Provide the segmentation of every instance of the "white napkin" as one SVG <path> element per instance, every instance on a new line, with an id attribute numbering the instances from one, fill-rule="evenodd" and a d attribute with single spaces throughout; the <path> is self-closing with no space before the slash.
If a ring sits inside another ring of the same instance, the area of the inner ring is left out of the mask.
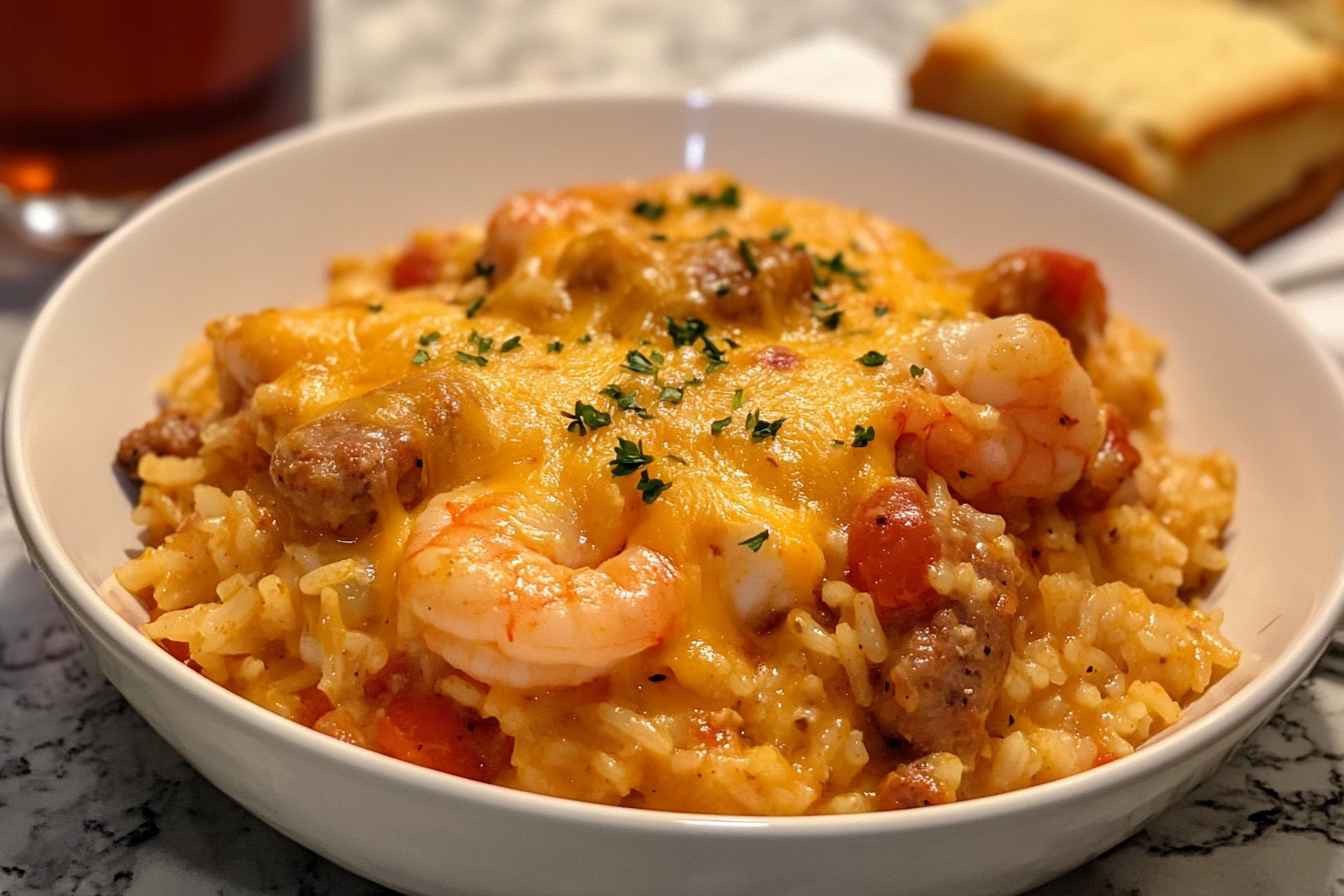
<path id="1" fill-rule="evenodd" d="M 872 112 L 900 114 L 907 105 L 904 72 L 915 60 L 893 60 L 846 35 L 824 34 L 776 51 L 734 69 L 720 80 L 720 91 L 726 94 L 803 100 L 824 105 Z M 1325 215 L 1260 249 L 1247 260 L 1250 267 L 1290 301 L 1311 329 L 1338 358 L 1344 361 L 1344 199 L 1339 200 Z"/>

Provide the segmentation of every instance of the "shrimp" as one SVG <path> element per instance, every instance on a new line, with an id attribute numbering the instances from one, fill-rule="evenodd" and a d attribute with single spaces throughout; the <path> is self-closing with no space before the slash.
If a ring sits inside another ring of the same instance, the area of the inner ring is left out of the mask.
<path id="1" fill-rule="evenodd" d="M 425 628 L 425 644 L 456 668 L 488 684 L 527 689 L 577 686 L 607 674 L 617 663 L 657 645 L 669 632 L 680 610 L 679 573 L 667 556 L 634 544 L 594 566 L 580 565 L 596 559 L 593 543 L 581 535 L 556 502 L 514 492 L 490 492 L 470 487 L 434 496 L 416 519 L 399 570 L 399 596 Z"/>
<path id="2" fill-rule="evenodd" d="M 1073 488 L 1105 434 L 1101 409 L 1091 381 L 1075 357 L 1068 342 L 1050 326 L 1025 314 L 991 319 L 973 319 L 942 324 L 925 335 L 920 346 L 920 363 L 910 367 L 917 387 L 903 391 L 895 403 L 897 469 L 903 475 L 922 476 L 930 470 L 946 478 L 956 493 L 967 499 L 982 497 L 1053 499 Z"/>

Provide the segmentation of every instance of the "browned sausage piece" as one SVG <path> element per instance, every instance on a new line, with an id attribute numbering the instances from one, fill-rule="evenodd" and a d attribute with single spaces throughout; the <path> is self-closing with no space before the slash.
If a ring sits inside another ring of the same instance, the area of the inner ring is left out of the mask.
<path id="1" fill-rule="evenodd" d="M 923 752 L 950 752 L 966 758 L 976 753 L 986 735 L 986 717 L 998 697 L 1010 656 L 1010 622 L 992 606 L 967 602 L 953 604 L 937 612 L 930 620 L 909 630 L 903 639 L 893 639 L 893 653 L 883 670 L 885 679 L 872 709 L 883 733 L 903 739 Z"/>
<path id="2" fill-rule="evenodd" d="M 881 809 L 894 810 L 949 803 L 955 801 L 956 793 L 945 785 L 934 773 L 928 760 L 923 759 L 900 765 L 884 777 L 878 789 L 878 804 Z"/>
<path id="3" fill-rule="evenodd" d="M 132 478 L 138 478 L 137 470 L 140 459 L 147 454 L 180 457 L 193 457 L 201 451 L 200 427 L 185 414 L 178 411 L 163 411 L 154 419 L 133 430 L 120 440 L 115 461 L 126 470 Z"/>
<path id="4" fill-rule="evenodd" d="M 355 535 L 371 526 L 381 502 L 393 495 L 407 508 L 422 498 L 432 466 L 449 451 L 453 424 L 463 407 L 465 393 L 459 375 L 440 369 L 418 373 L 345 402 L 323 416 L 286 434 L 277 444 L 270 463 L 271 480 L 307 525 Z"/>
<path id="5" fill-rule="evenodd" d="M 769 240 L 718 238 L 686 242 L 680 249 L 680 266 L 693 288 L 703 295 L 709 305 L 728 317 L 751 317 L 769 322 L 778 314 L 792 307 L 809 307 L 814 281 L 813 261 L 805 250 Z"/>

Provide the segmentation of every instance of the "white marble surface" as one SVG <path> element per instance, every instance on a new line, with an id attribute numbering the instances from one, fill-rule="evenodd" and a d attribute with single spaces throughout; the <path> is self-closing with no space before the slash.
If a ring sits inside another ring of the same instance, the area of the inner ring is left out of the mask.
<path id="1" fill-rule="evenodd" d="M 273 832 L 206 783 L 135 715 L 98 673 L 26 563 L 0 560 L 0 896 L 36 894 L 383 893 L 383 889 L 352 876 Z M 964 0 L 830 0 L 798 9 L 779 1 L 739 0 L 711 4 L 502 0 L 330 0 L 324 8 L 323 111 L 328 114 L 422 94 L 505 85 L 552 87 L 597 82 L 674 86 L 710 83 L 742 60 L 824 30 L 850 34 L 899 60 L 916 51 L 930 22 Z M 1216 777 L 1137 836 L 1100 859 L 1038 891 L 1037 896 L 1089 893 L 1158 896 L 1344 893 L 1344 680 L 1321 674 L 1294 692 L 1281 711 Z M 5 370 L 45 275 L 22 286 L 0 282 L 0 367 Z M 11 529 L 0 525 L 0 557 L 17 557 Z"/>

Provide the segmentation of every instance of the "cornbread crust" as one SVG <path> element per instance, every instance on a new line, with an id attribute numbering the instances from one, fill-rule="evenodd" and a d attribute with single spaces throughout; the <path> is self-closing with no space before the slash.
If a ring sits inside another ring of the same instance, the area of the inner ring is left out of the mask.
<path id="1" fill-rule="evenodd" d="M 1216 233 L 1263 241 L 1319 211 L 1328 201 L 1334 179 L 1322 174 L 1344 150 L 1344 59 L 1307 41 L 1272 14 L 1200 0 L 1191 0 L 1180 8 L 1193 24 L 1209 26 L 1206 34 L 1178 36 L 1189 48 L 1167 46 L 1140 57 L 1117 43 L 1114 57 L 1107 57 L 1117 13 L 1066 6 L 1066 0 L 1000 0 L 940 30 L 909 80 L 914 106 L 985 124 L 1075 157 L 1162 201 Z M 1219 39 L 1250 52 L 1255 41 L 1273 44 L 1274 63 L 1230 67 L 1227 83 L 1208 84 L 1186 96 L 1173 88 L 1175 67 L 1219 64 L 1226 54 Z M 1169 27 L 1162 4 L 1141 0 L 1125 6 L 1126 23 L 1141 34 L 1145 16 L 1156 28 Z M 1079 51 L 1099 57 L 1091 91 L 1071 80 Z"/>
<path id="2" fill-rule="evenodd" d="M 1254 213 L 1241 223 L 1219 234 L 1229 245 L 1242 252 L 1249 252 L 1272 239 L 1317 216 L 1327 209 L 1344 189 L 1344 154 L 1331 163 L 1319 167 L 1305 174 L 1292 194 Z"/>

